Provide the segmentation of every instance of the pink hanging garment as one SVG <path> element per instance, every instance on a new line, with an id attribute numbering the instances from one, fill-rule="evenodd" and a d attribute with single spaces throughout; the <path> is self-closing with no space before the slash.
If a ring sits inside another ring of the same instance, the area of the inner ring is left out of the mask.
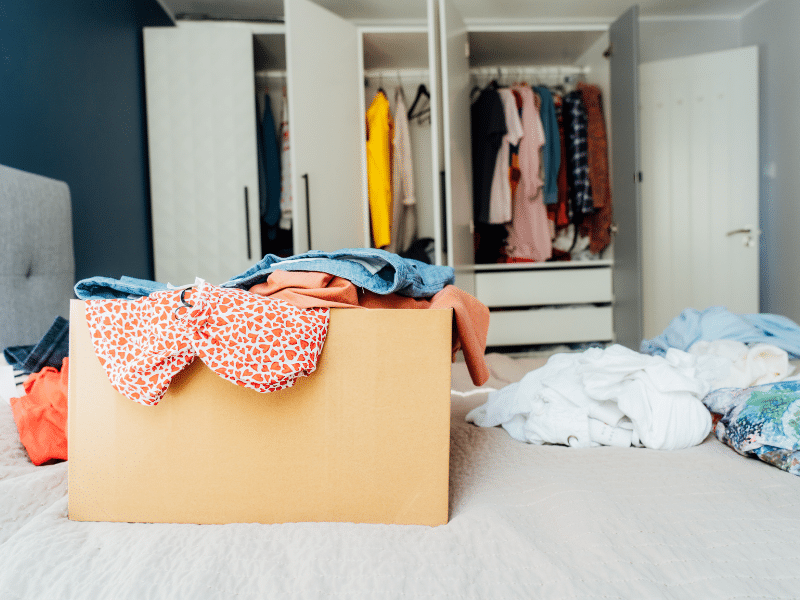
<path id="1" fill-rule="evenodd" d="M 505 251 L 510 262 L 541 262 L 551 258 L 552 246 L 547 210 L 543 202 L 542 186 L 543 182 L 540 176 L 540 160 L 539 153 L 546 140 L 540 116 L 536 106 L 534 92 L 529 86 L 522 85 L 512 88 L 522 96 L 523 104 L 521 120 L 524 132 L 519 149 L 519 163 L 522 176 L 514 197 L 513 212 L 513 220 L 505 225 L 508 231 L 507 245 Z"/>

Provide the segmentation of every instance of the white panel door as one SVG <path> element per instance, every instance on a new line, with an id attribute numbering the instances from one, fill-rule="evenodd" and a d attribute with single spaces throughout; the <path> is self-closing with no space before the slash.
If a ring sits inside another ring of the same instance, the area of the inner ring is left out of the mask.
<path id="1" fill-rule="evenodd" d="M 285 0 L 285 15 L 287 46 L 287 86 L 289 105 L 290 143 L 294 209 L 294 251 L 298 253 L 310 249 L 327 251 L 369 245 L 364 236 L 365 229 L 361 181 L 361 127 L 360 97 L 363 93 L 363 83 L 360 79 L 357 30 L 354 25 L 308 0 Z"/>
<path id="2" fill-rule="evenodd" d="M 441 42 L 442 116 L 444 139 L 444 179 L 446 206 L 446 236 L 448 265 L 456 268 L 474 264 L 474 255 L 472 229 L 472 170 L 470 116 L 469 48 L 466 25 L 451 0 L 439 0 L 440 38 Z M 470 285 L 460 279 L 458 285 L 469 291 Z"/>
<path id="3" fill-rule="evenodd" d="M 758 175 L 758 48 L 751 47 L 641 64 L 641 110 L 643 162 L 643 258 L 644 334 L 649 338 L 658 335 L 685 307 L 700 309 L 720 305 L 738 314 L 759 312 Z"/>
<path id="4" fill-rule="evenodd" d="M 192 283 L 197 275 L 216 285 L 243 271 L 260 258 L 260 241 L 252 33 L 247 30 L 218 23 L 186 23 L 176 27 L 144 28 L 146 92 L 155 272 L 155 280 L 177 285 Z"/>

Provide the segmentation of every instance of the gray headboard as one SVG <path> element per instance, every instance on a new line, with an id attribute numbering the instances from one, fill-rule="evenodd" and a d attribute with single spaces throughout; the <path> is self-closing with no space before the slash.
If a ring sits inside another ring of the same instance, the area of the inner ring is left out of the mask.
<path id="1" fill-rule="evenodd" d="M 68 318 L 69 300 L 74 297 L 73 290 L 75 271 L 73 246 L 70 191 L 66 183 L 0 165 L 0 351 L 8 346 L 36 344 L 47 331 L 57 315 Z"/>

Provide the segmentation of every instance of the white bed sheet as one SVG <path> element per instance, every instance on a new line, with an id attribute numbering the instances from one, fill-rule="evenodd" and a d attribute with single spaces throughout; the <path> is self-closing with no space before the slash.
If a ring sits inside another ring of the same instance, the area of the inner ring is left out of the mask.
<path id="1" fill-rule="evenodd" d="M 218 526 L 72 522 L 67 519 L 67 463 L 34 468 L 20 444 L 8 404 L 0 402 L 0 599 L 114 599 L 409 598 L 680 599 L 800 598 L 800 479 L 759 461 L 741 457 L 712 437 L 693 449 L 669 452 L 605 447 L 586 449 L 521 444 L 499 428 L 483 429 L 464 422 L 465 413 L 486 400 L 486 392 L 473 389 L 463 362 L 453 365 L 454 389 L 452 404 L 450 523 L 439 527 L 307 523 L 275 525 L 239 524 Z M 516 379 L 541 361 L 518 361 L 494 357 L 492 386 Z"/>

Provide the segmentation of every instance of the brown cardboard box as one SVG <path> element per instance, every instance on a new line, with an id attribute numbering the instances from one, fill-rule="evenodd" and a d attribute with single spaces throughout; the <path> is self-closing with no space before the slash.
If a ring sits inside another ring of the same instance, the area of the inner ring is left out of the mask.
<path id="1" fill-rule="evenodd" d="M 94 353 L 86 321 L 84 302 L 71 302 L 69 397 L 69 516 L 72 520 L 194 523 L 336 521 L 437 525 L 448 522 L 448 506 L 451 331 L 452 313 L 448 310 L 384 310 L 332 309 L 328 336 L 316 372 L 283 391 L 263 394 L 229 383 L 197 360 L 174 379 L 166 395 L 155 408 L 136 404 L 114 390 Z"/>

